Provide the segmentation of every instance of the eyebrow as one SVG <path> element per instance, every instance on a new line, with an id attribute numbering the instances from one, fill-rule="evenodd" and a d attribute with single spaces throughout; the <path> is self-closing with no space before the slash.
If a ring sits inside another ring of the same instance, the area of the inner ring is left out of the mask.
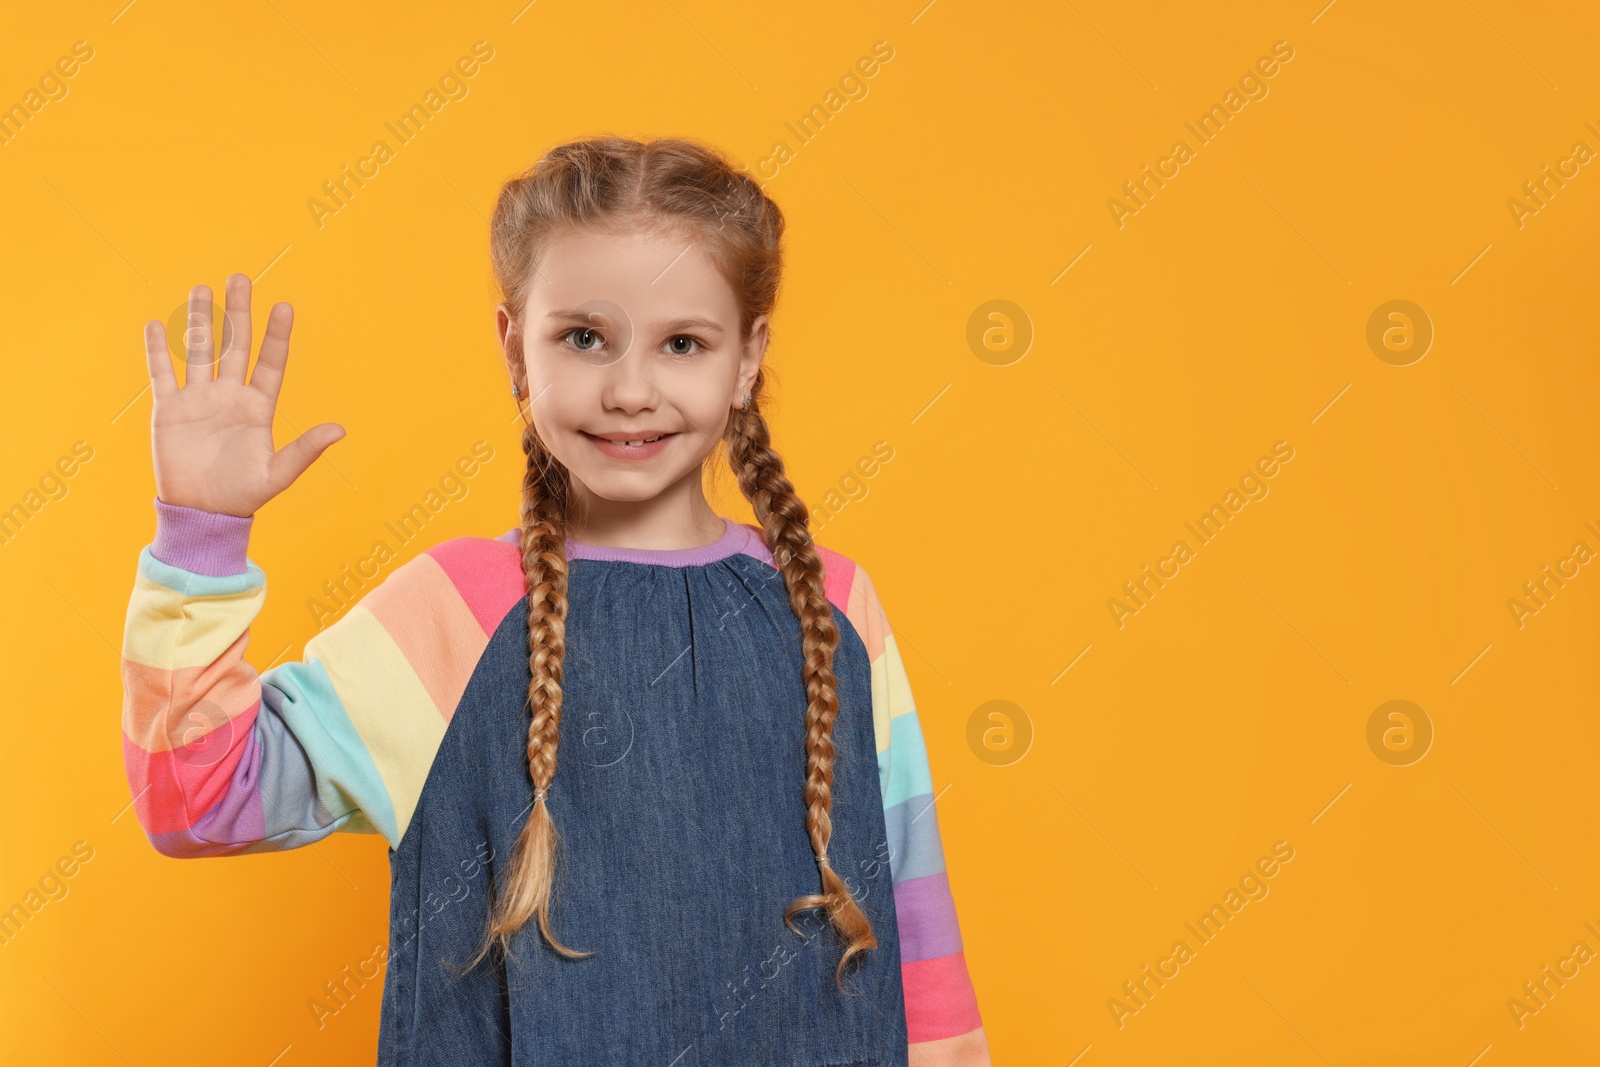
<path id="1" fill-rule="evenodd" d="M 721 324 L 709 318 L 698 316 L 685 316 L 662 323 L 656 328 L 662 332 L 674 332 L 691 329 L 700 329 L 721 334 L 725 331 Z M 557 309 L 549 312 L 546 317 L 553 320 L 565 320 L 584 323 L 592 322 L 595 314 L 605 317 L 603 312 L 585 312 L 579 309 Z"/>

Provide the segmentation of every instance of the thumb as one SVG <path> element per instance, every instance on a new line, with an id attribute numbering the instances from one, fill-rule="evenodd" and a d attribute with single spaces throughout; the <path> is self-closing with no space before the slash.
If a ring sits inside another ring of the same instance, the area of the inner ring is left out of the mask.
<path id="1" fill-rule="evenodd" d="M 277 451 L 269 461 L 268 478 L 274 495 L 283 492 L 331 445 L 346 435 L 343 427 L 336 423 L 324 423 L 309 429 Z"/>

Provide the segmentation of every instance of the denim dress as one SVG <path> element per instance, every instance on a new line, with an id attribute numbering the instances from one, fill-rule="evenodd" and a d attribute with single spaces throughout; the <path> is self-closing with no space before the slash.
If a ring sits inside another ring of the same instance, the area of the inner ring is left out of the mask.
<path id="1" fill-rule="evenodd" d="M 838 686 L 830 863 L 850 880 L 879 945 L 852 960 L 840 992 L 834 974 L 844 946 L 818 909 L 796 914 L 796 935 L 782 921 L 789 901 L 822 888 L 806 828 L 804 718 L 800 630 L 781 577 L 750 528 L 730 522 L 723 540 L 701 549 L 637 551 L 569 544 L 569 595 L 558 764 L 546 801 L 560 837 L 550 926 L 562 944 L 594 955 L 565 959 L 545 944 L 533 919 L 512 939 L 510 960 L 495 951 L 462 977 L 487 928 L 491 888 L 503 873 L 533 801 L 527 759 L 529 665 L 527 600 L 519 598 L 493 631 L 437 750 L 411 820 L 392 858 L 391 929 L 381 1013 L 379 1064 L 392 1066 L 653 1064 L 663 1066 L 893 1067 L 908 1063 L 907 1029 L 897 923 L 874 738 L 870 666 L 861 636 L 835 605 L 840 637 L 833 664 Z"/>

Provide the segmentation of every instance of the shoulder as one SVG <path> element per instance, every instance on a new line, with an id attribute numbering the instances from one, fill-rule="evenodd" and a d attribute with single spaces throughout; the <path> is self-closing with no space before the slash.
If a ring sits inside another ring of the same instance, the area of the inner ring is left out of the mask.
<path id="1" fill-rule="evenodd" d="M 364 610 L 396 629 L 402 629 L 417 616 L 447 614 L 457 623 L 470 622 L 487 637 L 524 593 L 520 557 L 514 545 L 490 537 L 462 536 L 433 545 L 391 570 L 375 584 L 362 584 L 352 611 Z M 360 581 L 347 567 L 347 579 Z M 374 557 L 372 562 L 381 567 L 383 562 Z"/>
<path id="2" fill-rule="evenodd" d="M 814 544 L 823 562 L 825 594 L 831 603 L 849 622 L 863 641 L 870 661 L 876 661 L 882 653 L 889 626 L 874 582 L 862 564 L 856 559 L 814 540 Z M 751 553 L 771 565 L 773 560 L 762 544 L 760 528 L 752 524 L 743 524 L 750 533 L 752 545 L 756 550 Z"/>
<path id="3" fill-rule="evenodd" d="M 899 654 L 892 628 L 872 577 L 859 561 L 816 543 L 825 567 L 825 585 L 828 597 L 860 639 L 870 672 L 872 721 L 880 772 L 880 787 L 887 797 L 892 784 L 888 776 L 889 753 L 895 737 L 909 738 L 917 728 L 916 720 L 905 718 L 915 711 L 905 670 Z M 903 749 L 911 741 L 902 739 L 900 744 Z"/>
<path id="4" fill-rule="evenodd" d="M 306 644 L 307 657 L 361 665 L 363 676 L 385 675 L 384 687 L 393 691 L 397 671 L 410 685 L 404 685 L 447 723 L 489 641 L 502 620 L 524 594 L 520 558 L 516 547 L 490 537 L 462 536 L 429 547 L 360 591 L 360 598 Z M 388 671 L 374 673 L 380 664 Z"/>

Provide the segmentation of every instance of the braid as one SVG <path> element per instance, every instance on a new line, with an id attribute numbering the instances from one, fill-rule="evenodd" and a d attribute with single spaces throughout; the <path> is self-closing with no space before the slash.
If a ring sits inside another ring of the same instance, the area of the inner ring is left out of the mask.
<path id="1" fill-rule="evenodd" d="M 802 669 L 808 703 L 805 720 L 806 776 L 804 791 L 808 834 L 820 868 L 823 893 L 800 896 L 789 904 L 783 921 L 797 933 L 791 916 L 803 910 L 822 907 L 847 947 L 836 969 L 836 981 L 843 990 L 841 976 L 852 956 L 878 946 L 868 919 L 826 856 L 831 834 L 832 785 L 835 750 L 832 734 L 839 707 L 833 659 L 840 635 L 825 591 L 823 562 L 810 535 L 807 509 L 784 472 L 782 457 L 770 446 L 770 431 L 758 408 L 765 370 L 757 373 L 749 407 L 733 411 L 726 434 L 730 464 L 764 531 L 764 539 L 783 576 L 802 634 Z"/>
<path id="2" fill-rule="evenodd" d="M 528 641 L 531 678 L 527 701 L 531 712 L 526 755 L 534 791 L 532 809 L 519 835 L 506 876 L 506 890 L 498 897 L 488 928 L 488 936 L 468 971 L 497 943 L 509 955 L 509 938 L 533 916 L 551 947 L 570 959 L 593 954 L 569 949 L 556 938 L 548 923 L 559 837 L 545 799 L 557 768 L 567 609 L 568 562 L 565 553 L 570 475 L 548 451 L 530 420 L 521 439 L 527 459 L 521 516 L 523 570 L 529 610 Z"/>

